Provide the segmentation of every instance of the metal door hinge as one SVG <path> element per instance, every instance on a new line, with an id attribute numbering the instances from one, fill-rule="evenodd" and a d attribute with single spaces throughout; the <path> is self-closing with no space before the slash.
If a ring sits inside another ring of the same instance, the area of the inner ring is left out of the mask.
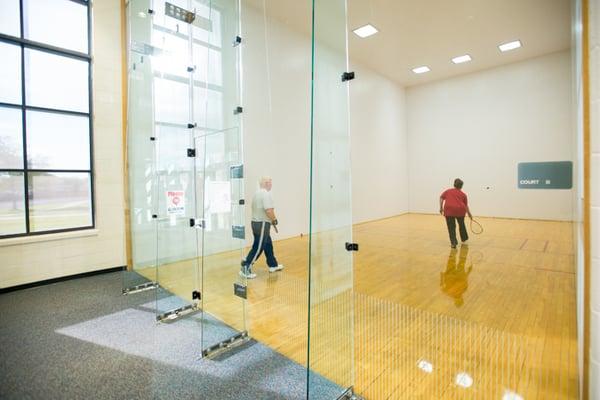
<path id="1" fill-rule="evenodd" d="M 239 205 L 244 205 L 245 204 L 245 200 L 243 199 L 239 199 Z"/>
<path id="2" fill-rule="evenodd" d="M 188 129 L 192 129 L 196 127 L 197 125 L 197 123 L 188 123 L 187 126 Z"/>
<path id="3" fill-rule="evenodd" d="M 345 245 L 346 250 L 349 251 L 358 251 L 359 249 L 359 245 L 356 243 L 354 243 L 346 242 Z"/>
<path id="4" fill-rule="evenodd" d="M 190 157 L 196 157 L 196 149 L 187 149 L 187 156 Z"/>
<path id="5" fill-rule="evenodd" d="M 353 72 L 344 72 L 342 75 L 342 82 L 343 82 L 355 79 L 355 73 Z"/>
<path id="6" fill-rule="evenodd" d="M 235 47 L 242 43 L 242 38 L 240 36 L 236 36 L 233 41 L 233 47 Z"/>
<path id="7" fill-rule="evenodd" d="M 200 292 L 196 290 L 195 289 L 192 293 L 192 300 L 201 300 L 201 292 Z"/>
<path id="8" fill-rule="evenodd" d="M 239 106 L 237 107 L 233 110 L 233 114 L 236 115 L 243 113 L 243 107 Z"/>

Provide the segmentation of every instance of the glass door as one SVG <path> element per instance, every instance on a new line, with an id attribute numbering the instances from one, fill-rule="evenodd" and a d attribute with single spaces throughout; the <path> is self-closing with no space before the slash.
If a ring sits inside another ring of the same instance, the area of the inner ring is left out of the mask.
<path id="1" fill-rule="evenodd" d="M 240 87 L 240 72 L 241 48 L 239 3 L 235 0 L 213 0 L 207 3 L 209 7 L 208 18 L 210 27 L 208 35 L 199 35 L 194 48 L 195 59 L 205 64 L 206 73 L 195 88 L 195 111 L 203 126 L 197 130 L 196 151 L 203 151 L 203 155 L 196 158 L 196 175 L 198 191 L 197 196 L 202 196 L 202 214 L 203 234 L 198 243 L 202 257 L 202 346 L 203 356 L 210 357 L 247 339 L 246 317 L 246 280 L 239 275 L 245 240 L 245 224 L 243 179 L 244 174 L 241 120 L 243 112 Z"/>

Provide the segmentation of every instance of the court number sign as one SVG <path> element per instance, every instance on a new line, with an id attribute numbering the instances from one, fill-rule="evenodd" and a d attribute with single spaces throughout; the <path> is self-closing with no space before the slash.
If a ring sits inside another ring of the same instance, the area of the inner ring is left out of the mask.
<path id="1" fill-rule="evenodd" d="M 557 162 L 524 162 L 518 164 L 518 189 L 572 189 L 573 166 L 571 161 L 561 161 Z"/>

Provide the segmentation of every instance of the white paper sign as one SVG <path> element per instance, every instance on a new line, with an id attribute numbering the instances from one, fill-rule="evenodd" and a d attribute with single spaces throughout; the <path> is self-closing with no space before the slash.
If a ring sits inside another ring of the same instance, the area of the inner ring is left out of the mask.
<path id="1" fill-rule="evenodd" d="M 229 181 L 215 181 L 210 183 L 209 190 L 209 209 L 211 214 L 216 213 L 226 213 L 231 212 L 231 189 Z"/>
<path id="2" fill-rule="evenodd" d="M 177 215 L 181 216 L 185 215 L 185 191 L 166 191 L 167 201 L 167 215 Z"/>

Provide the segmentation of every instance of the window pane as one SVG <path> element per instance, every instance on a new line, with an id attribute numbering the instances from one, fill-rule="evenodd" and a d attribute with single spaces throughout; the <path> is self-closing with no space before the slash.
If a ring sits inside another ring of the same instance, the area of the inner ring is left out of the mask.
<path id="1" fill-rule="evenodd" d="M 29 173 L 30 219 L 30 228 L 32 232 L 92 226 L 91 207 L 90 173 Z"/>
<path id="2" fill-rule="evenodd" d="M 0 102 L 16 104 L 22 104 L 21 79 L 21 47 L 1 42 L 0 43 Z"/>
<path id="3" fill-rule="evenodd" d="M 25 48 L 26 92 L 26 105 L 58 109 L 85 112 L 89 111 L 88 68 L 88 62 Z"/>
<path id="4" fill-rule="evenodd" d="M 24 233 L 26 232 L 24 196 L 24 182 L 23 173 L 14 173 L 0 172 L 0 235 L 6 235 Z"/>
<path id="5" fill-rule="evenodd" d="M 71 50 L 88 53 L 88 45 L 87 6 L 64 0 L 24 0 L 23 4 L 24 10 L 24 37 L 28 39 Z"/>
<path id="6" fill-rule="evenodd" d="M 20 37 L 20 21 L 19 0 L 0 0 L 0 33 L 1 33 L 13 36 Z"/>
<path id="7" fill-rule="evenodd" d="M 90 170 L 89 118 L 85 117 L 45 112 L 27 111 L 27 143 L 29 168 L 36 169 L 71 169 Z"/>
<path id="8" fill-rule="evenodd" d="M 0 169 L 23 169 L 22 121 L 22 111 L 19 109 L 0 107 Z"/>

